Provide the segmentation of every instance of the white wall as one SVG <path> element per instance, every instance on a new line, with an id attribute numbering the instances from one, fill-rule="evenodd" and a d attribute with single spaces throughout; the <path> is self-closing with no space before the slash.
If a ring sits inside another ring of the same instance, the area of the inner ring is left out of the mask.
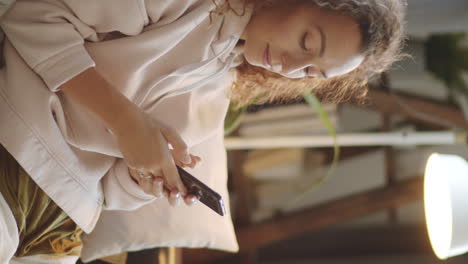
<path id="1" fill-rule="evenodd" d="M 408 6 L 407 19 L 408 23 L 407 32 L 411 35 L 417 37 L 424 38 L 432 32 L 464 31 L 468 31 L 468 1 L 464 0 L 408 0 Z"/>

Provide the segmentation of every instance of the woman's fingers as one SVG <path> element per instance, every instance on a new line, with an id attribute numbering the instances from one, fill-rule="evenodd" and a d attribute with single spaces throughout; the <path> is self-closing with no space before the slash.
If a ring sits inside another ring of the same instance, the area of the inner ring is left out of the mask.
<path id="1" fill-rule="evenodd" d="M 175 164 L 180 167 L 183 168 L 186 166 L 186 165 L 178 161 L 175 161 Z"/>
<path id="2" fill-rule="evenodd" d="M 166 186 L 171 190 L 176 189 L 185 194 L 186 192 L 185 186 L 183 184 L 178 173 L 174 159 L 171 154 L 171 152 L 168 147 L 167 142 L 163 135 L 161 133 L 156 136 L 159 138 L 158 142 L 165 142 L 165 144 L 159 144 L 157 152 L 161 154 L 158 162 L 153 165 L 158 166 L 154 170 L 161 170 Z"/>
<path id="3" fill-rule="evenodd" d="M 164 181 L 162 177 L 158 176 L 154 178 L 153 183 L 152 189 L 152 193 L 156 198 L 160 198 L 164 196 Z"/>
<path id="4" fill-rule="evenodd" d="M 171 206 L 179 206 L 182 199 L 186 205 L 190 206 L 197 203 L 198 201 L 197 197 L 193 194 L 189 194 L 184 197 L 183 198 L 181 192 L 174 190 L 170 191 L 164 187 L 164 181 L 163 177 L 159 176 L 155 176 L 149 180 L 144 178 L 140 179 L 140 183 L 139 184 L 143 189 L 146 193 L 151 194 L 158 198 L 167 197 L 168 201 Z M 149 192 L 147 191 L 150 184 L 151 191 Z"/>
<path id="5" fill-rule="evenodd" d="M 187 167 L 193 168 L 197 165 L 201 163 L 201 158 L 197 156 L 190 154 L 191 156 L 191 158 L 192 162 L 186 166 L 189 166 Z"/>
<path id="6" fill-rule="evenodd" d="M 195 195 L 191 194 L 188 195 L 184 197 L 184 201 L 186 205 L 190 206 L 197 203 L 198 201 L 197 197 Z"/>
<path id="7" fill-rule="evenodd" d="M 169 202 L 171 206 L 178 206 L 180 204 L 181 196 L 182 196 L 180 192 L 176 190 L 172 190 L 169 195 Z"/>
<path id="8" fill-rule="evenodd" d="M 164 137 L 167 141 L 169 143 L 170 143 L 173 148 L 172 153 L 174 157 L 174 159 L 180 161 L 185 164 L 190 164 L 191 162 L 191 157 L 189 153 L 187 144 L 184 141 L 176 131 L 170 127 L 166 126 L 161 126 L 161 131 Z"/>
<path id="9" fill-rule="evenodd" d="M 150 194 L 152 194 L 153 177 L 151 173 L 147 172 L 138 171 L 137 174 L 138 179 L 138 183 L 145 193 Z"/>
<path id="10" fill-rule="evenodd" d="M 183 168 L 187 167 L 194 168 L 199 164 L 201 163 L 201 158 L 195 155 L 190 154 L 191 158 L 191 162 L 188 164 L 186 164 L 181 161 L 177 160 L 177 158 L 173 151 L 171 150 L 172 153 L 174 158 L 175 164 L 180 167 Z"/>
<path id="11" fill-rule="evenodd" d="M 180 178 L 180 176 L 173 160 L 171 159 L 169 164 L 164 164 L 162 168 L 162 172 L 164 176 L 169 189 L 173 190 L 175 189 L 182 193 L 182 194 L 186 194 L 187 192 L 186 188 L 185 187 Z"/>
<path id="12" fill-rule="evenodd" d="M 175 189 L 184 194 L 186 193 L 186 190 L 184 185 L 181 180 L 174 160 L 172 157 L 170 152 L 166 144 L 166 146 L 161 146 L 160 151 L 164 156 L 165 158 L 161 164 L 160 163 L 162 174 L 164 178 L 166 186 L 168 189 L 173 190 Z"/>

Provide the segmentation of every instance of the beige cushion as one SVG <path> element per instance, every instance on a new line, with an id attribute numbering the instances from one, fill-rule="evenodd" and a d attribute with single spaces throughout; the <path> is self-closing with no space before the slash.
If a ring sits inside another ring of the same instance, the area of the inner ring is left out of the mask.
<path id="1" fill-rule="evenodd" d="M 134 211 L 104 211 L 96 227 L 93 232 L 83 237 L 84 246 L 81 257 L 83 261 L 89 261 L 99 258 L 124 252 L 157 247 L 170 247 L 207 248 L 231 251 L 238 251 L 238 246 L 230 214 L 227 186 L 227 171 L 226 152 L 224 146 L 222 129 L 219 133 L 200 144 L 190 148 L 190 152 L 202 158 L 202 163 L 196 169 L 186 169 L 191 173 L 220 194 L 223 198 L 228 213 L 225 217 L 220 216 L 201 203 L 189 207 L 182 203 L 178 208 L 170 207 L 165 199 L 157 200 Z"/>

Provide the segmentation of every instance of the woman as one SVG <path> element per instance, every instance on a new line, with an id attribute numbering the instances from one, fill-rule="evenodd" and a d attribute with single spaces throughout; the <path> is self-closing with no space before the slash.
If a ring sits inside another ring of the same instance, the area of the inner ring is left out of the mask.
<path id="1" fill-rule="evenodd" d="M 194 167 L 204 158 L 190 153 L 190 147 L 202 144 L 222 132 L 222 125 L 230 99 L 239 105 L 298 97 L 305 90 L 314 89 L 338 98 L 358 89 L 374 74 L 383 71 L 397 58 L 402 38 L 402 2 L 395 0 L 370 0 L 206 1 L 124 1 L 20 0 L 8 11 L 0 22 L 6 36 L 4 47 L 5 66 L 1 71 L 0 140 L 5 149 L 3 163 L 8 163 L 10 170 L 1 175 L 6 183 L 0 187 L 4 202 L 13 213 L 3 219 L 14 219 L 20 231 L 14 262 L 38 254 L 67 256 L 79 254 L 81 228 L 87 233 L 92 230 L 102 209 L 115 210 L 133 210 L 165 195 L 171 205 L 177 206 L 182 198 L 188 206 L 196 202 L 196 197 L 186 192 L 174 165 Z M 28 187 L 48 202 L 29 206 L 55 212 L 61 220 L 53 224 L 54 217 L 49 217 L 33 231 L 21 227 L 39 216 L 28 214 L 21 202 Z M 213 175 L 196 175 L 203 181 L 209 181 Z M 62 246 L 60 251 L 46 241 L 54 241 Z M 2 257 L 7 261 L 13 254 L 11 250 Z M 54 239 L 44 239 L 56 230 Z"/>

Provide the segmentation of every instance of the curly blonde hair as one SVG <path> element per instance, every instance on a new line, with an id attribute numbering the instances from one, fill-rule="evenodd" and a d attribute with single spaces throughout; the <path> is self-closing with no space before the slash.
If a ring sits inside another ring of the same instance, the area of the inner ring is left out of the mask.
<path id="1" fill-rule="evenodd" d="M 387 70 L 393 62 L 397 61 L 403 56 L 401 50 L 404 39 L 404 24 L 403 20 L 406 4 L 406 0 L 303 0 L 327 10 L 353 17 L 359 25 L 363 42 L 363 54 L 365 58 L 358 68 L 347 74 L 327 79 L 323 79 L 308 77 L 300 79 L 290 79 L 258 67 L 253 66 L 245 62 L 237 67 L 237 78 L 231 89 L 231 99 L 238 107 L 253 103 L 259 104 L 277 101 L 286 101 L 300 98 L 304 92 L 312 91 L 323 100 L 338 102 L 351 98 L 357 99 L 364 98 L 367 91 L 367 84 L 374 76 Z M 278 0 L 245 0 L 245 5 L 252 3 L 257 10 Z M 224 5 L 218 5 L 219 9 L 225 10 L 229 8 L 229 0 L 226 0 Z"/>

